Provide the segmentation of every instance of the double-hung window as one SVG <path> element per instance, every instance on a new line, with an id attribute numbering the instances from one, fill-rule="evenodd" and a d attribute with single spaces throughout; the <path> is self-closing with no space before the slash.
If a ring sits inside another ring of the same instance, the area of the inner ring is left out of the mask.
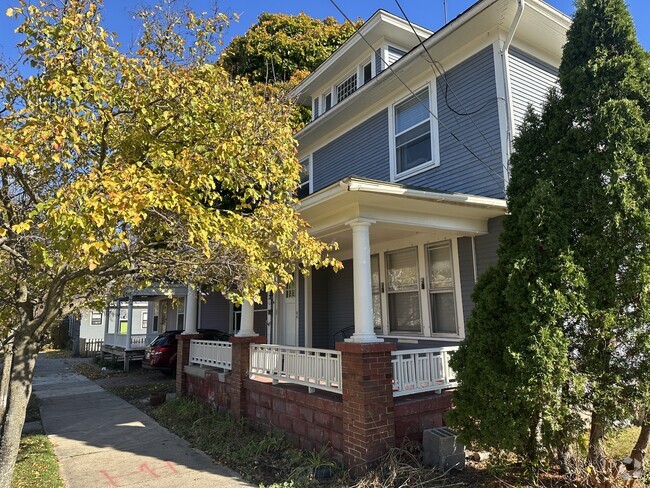
<path id="1" fill-rule="evenodd" d="M 449 242 L 428 246 L 427 251 L 429 290 L 429 304 L 431 320 L 432 333 L 443 333 L 454 334 L 458 333 L 456 315 L 454 291 L 454 284 L 451 247 Z"/>
<path id="2" fill-rule="evenodd" d="M 300 175 L 300 183 L 298 187 L 297 194 L 298 198 L 304 198 L 310 194 L 310 182 L 311 176 L 310 165 L 311 167 L 310 160 L 311 158 L 308 157 L 300 161 L 301 170 Z"/>
<path id="3" fill-rule="evenodd" d="M 370 256 L 371 262 L 371 276 L 372 294 L 373 316 L 373 320 L 375 332 L 382 333 L 382 317 L 381 294 L 381 283 L 379 265 L 379 254 L 374 254 Z"/>
<path id="4" fill-rule="evenodd" d="M 418 267 L 418 255 L 416 247 L 386 253 L 386 274 L 388 301 L 389 323 L 391 332 L 422 333 L 422 328 L 420 301 L 420 293 Z"/>
<path id="5" fill-rule="evenodd" d="M 430 104 L 430 95 L 428 87 L 417 92 L 412 96 L 398 104 L 394 107 L 395 171 L 396 176 L 427 164 L 433 162 Z"/>

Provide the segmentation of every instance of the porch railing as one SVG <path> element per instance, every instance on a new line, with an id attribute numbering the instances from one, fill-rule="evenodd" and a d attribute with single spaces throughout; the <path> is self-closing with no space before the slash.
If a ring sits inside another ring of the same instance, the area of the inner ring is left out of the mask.
<path id="1" fill-rule="evenodd" d="M 192 364 L 216 367 L 228 370 L 232 370 L 232 346 L 230 342 L 207 340 L 190 340 L 189 363 Z"/>
<path id="2" fill-rule="evenodd" d="M 454 372 L 449 366 L 450 355 L 457 351 L 459 347 L 444 347 L 440 348 L 405 350 L 392 352 L 393 376 L 393 396 L 400 396 L 420 393 L 422 392 L 440 390 L 457 386 Z"/>
<path id="3" fill-rule="evenodd" d="M 342 393 L 342 380 L 341 357 L 340 352 L 331 350 L 273 345 L 263 344 L 265 345 L 251 345 L 250 366 L 250 374 L 270 378 L 276 382 L 283 381 L 308 386 L 311 393 L 314 389 L 318 389 L 338 393 Z"/>
<path id="4" fill-rule="evenodd" d="M 104 334 L 104 345 L 108 346 L 119 347 L 125 349 L 144 349 L 156 336 L 156 334 L 132 334 L 130 344 L 127 345 L 127 340 L 128 338 L 126 334 L 119 334 L 115 335 L 110 332 Z"/>

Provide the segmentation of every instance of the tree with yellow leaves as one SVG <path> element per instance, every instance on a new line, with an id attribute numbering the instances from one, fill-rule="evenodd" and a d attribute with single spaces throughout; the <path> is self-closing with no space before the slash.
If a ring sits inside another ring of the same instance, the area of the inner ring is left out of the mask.
<path id="1" fill-rule="evenodd" d="M 0 394 L 0 487 L 10 485 L 36 357 L 44 334 L 64 316 L 104 297 L 155 282 L 206 283 L 235 301 L 255 299 L 260 291 L 274 291 L 290 281 L 295 268 L 339 264 L 328 256 L 329 246 L 309 237 L 307 225 L 294 210 L 299 172 L 289 119 L 292 110 L 282 102 L 256 95 L 245 80 L 234 80 L 214 61 L 216 36 L 228 23 L 223 14 L 198 15 L 189 10 L 175 8 L 173 0 L 140 13 L 144 34 L 132 53 L 121 51 L 115 39 L 102 28 L 100 0 L 43 0 L 37 5 L 23 0 L 6 14 L 19 20 L 21 61 L 35 74 L 25 76 L 7 64 L 0 65 L 0 332 L 4 355 L 2 390 Z"/>

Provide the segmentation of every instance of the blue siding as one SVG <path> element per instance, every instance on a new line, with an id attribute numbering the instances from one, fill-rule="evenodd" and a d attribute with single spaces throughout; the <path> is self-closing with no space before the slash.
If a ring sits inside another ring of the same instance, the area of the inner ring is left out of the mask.
<path id="1" fill-rule="evenodd" d="M 477 268 L 478 277 L 479 276 L 498 261 L 497 252 L 499 245 L 499 237 L 503 229 L 503 217 L 499 217 L 488 220 L 488 234 L 483 235 L 475 238 L 475 244 Z"/>
<path id="2" fill-rule="evenodd" d="M 446 84 L 442 76 L 437 78 L 437 94 L 440 165 L 427 171 L 399 181 L 403 184 L 500 198 L 505 194 L 504 186 L 495 72 L 492 47 L 490 46 L 446 72 Z M 481 161 L 473 155 L 456 139 L 454 135 L 480 157 Z M 469 112 L 471 116 L 456 115 L 449 107 L 460 113 Z"/>
<path id="3" fill-rule="evenodd" d="M 312 346 L 315 348 L 329 348 L 328 306 L 328 277 L 333 272 L 328 268 L 322 268 L 313 271 L 312 278 L 312 339 Z"/>
<path id="4" fill-rule="evenodd" d="M 539 114 L 550 88 L 557 85 L 558 69 L 534 58 L 514 48 L 510 48 L 508 61 L 510 70 L 511 100 L 516 134 L 525 116 L 528 106 L 532 106 Z"/>
<path id="5" fill-rule="evenodd" d="M 229 325 L 230 303 L 220 292 L 213 292 L 206 296 L 205 301 L 201 303 L 200 318 L 199 317 L 200 328 L 205 329 L 222 330 L 220 331 L 229 332 Z"/>
<path id="6" fill-rule="evenodd" d="M 474 288 L 474 256 L 472 248 L 472 239 L 469 237 L 463 237 L 458 239 L 459 266 L 460 278 L 460 284 L 462 299 L 464 320 L 466 324 L 474 306 L 471 296 Z"/>
<path id="7" fill-rule="evenodd" d="M 390 177 L 389 160 L 388 111 L 384 109 L 322 148 L 313 153 L 313 188 L 315 192 L 344 178 L 353 175 L 372 179 L 388 181 Z"/>

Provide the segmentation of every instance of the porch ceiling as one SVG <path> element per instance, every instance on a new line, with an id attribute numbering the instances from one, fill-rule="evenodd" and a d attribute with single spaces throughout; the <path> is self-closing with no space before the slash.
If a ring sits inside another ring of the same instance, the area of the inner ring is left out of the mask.
<path id="1" fill-rule="evenodd" d="M 406 187 L 401 185 L 357 178 L 348 178 L 304 199 L 301 203 L 299 210 L 302 216 L 312 227 L 311 233 L 316 237 L 328 241 L 337 240 L 341 249 L 350 247 L 352 238 L 348 222 L 357 219 L 365 219 L 372 222 L 370 233 L 371 242 L 384 242 L 420 234 L 440 234 L 441 238 L 455 236 L 469 236 L 487 233 L 488 219 L 506 214 L 506 204 L 504 200 L 470 195 L 437 192 Z"/>

